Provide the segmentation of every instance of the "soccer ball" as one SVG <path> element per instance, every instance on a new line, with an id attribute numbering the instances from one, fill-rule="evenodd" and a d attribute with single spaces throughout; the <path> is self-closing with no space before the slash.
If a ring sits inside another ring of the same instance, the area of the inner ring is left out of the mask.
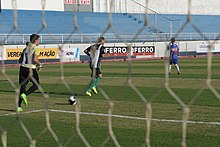
<path id="1" fill-rule="evenodd" d="M 70 96 L 68 100 L 68 101 L 70 105 L 74 105 L 78 102 L 77 101 L 75 96 Z"/>

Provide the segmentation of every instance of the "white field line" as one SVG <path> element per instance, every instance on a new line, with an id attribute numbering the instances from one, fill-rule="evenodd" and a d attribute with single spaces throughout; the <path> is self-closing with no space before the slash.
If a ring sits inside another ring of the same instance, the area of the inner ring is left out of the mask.
<path id="1" fill-rule="evenodd" d="M 204 81 L 208 79 L 206 78 L 174 78 L 170 77 L 169 79 L 176 79 L 187 80 L 185 81 L 190 80 L 188 81 L 195 80 Z M 165 77 L 134 77 L 136 76 L 132 77 L 132 75 L 130 76 L 133 78 L 140 78 L 155 79 L 165 79 Z M 127 77 L 110 77 L 106 76 L 102 78 L 109 79 L 127 79 Z M 87 76 L 68 76 L 68 78 L 78 77 L 79 78 L 91 78 Z M 57 77 L 48 77 L 45 79 L 57 79 Z M 211 79 L 211 81 L 219 81 L 219 79 Z"/>
<path id="2" fill-rule="evenodd" d="M 0 117 L 6 116 L 10 116 L 18 114 L 18 115 L 21 114 L 27 114 L 41 112 L 46 110 L 44 109 L 38 109 L 40 110 L 36 110 L 28 111 L 20 113 L 21 112 L 17 113 L 16 112 L 4 114 L 0 114 Z"/>
<path id="3" fill-rule="evenodd" d="M 78 112 L 83 115 L 88 115 L 103 116 L 108 117 L 110 116 L 118 118 L 132 119 L 139 120 L 146 120 L 146 118 L 138 117 L 129 116 L 117 115 L 113 115 L 98 113 L 82 112 Z M 211 122 L 195 121 L 186 121 L 186 123 L 193 124 L 198 124 L 215 125 L 220 125 L 220 122 Z M 152 119 L 152 121 L 161 122 L 169 122 L 178 123 L 182 123 L 185 121 L 181 120 L 177 120 L 163 119 Z M 67 113 L 76 114 L 76 112 L 74 111 L 58 110 L 53 109 L 49 109 L 50 112 Z M 33 111 L 22 112 L 22 114 L 27 114 L 40 112 L 44 112 L 46 110 L 44 109 L 41 109 L 37 110 L 31 110 Z M 17 113 L 13 112 L 15 113 L 1 114 L 0 113 L 0 117 L 7 116 L 16 115 Z"/>
<path id="4" fill-rule="evenodd" d="M 169 79 L 176 80 L 174 79 L 178 80 L 181 79 L 179 80 L 190 81 L 204 81 L 204 82 L 208 79 L 204 78 L 197 78 L 199 79 L 191 78 L 175 78 L 169 77 Z M 47 78 L 42 77 L 41 79 L 42 81 L 47 80 L 56 80 L 60 78 L 54 77 L 45 77 Z M 127 79 L 127 77 L 102 77 L 105 79 Z M 162 78 L 164 77 L 159 78 L 161 77 L 145 77 L 144 78 L 149 79 L 164 80 L 165 78 L 166 77 Z M 91 77 L 85 76 L 76 76 L 78 77 L 74 76 L 68 76 L 68 78 L 75 78 L 73 77 L 78 78 L 88 78 L 88 79 Z M 212 82 L 220 81 L 219 79 L 211 79 L 211 83 Z M 142 78 L 144 77 L 133 77 L 131 75 L 131 78 Z M 16 83 L 18 83 L 18 80 L 13 81 Z"/>

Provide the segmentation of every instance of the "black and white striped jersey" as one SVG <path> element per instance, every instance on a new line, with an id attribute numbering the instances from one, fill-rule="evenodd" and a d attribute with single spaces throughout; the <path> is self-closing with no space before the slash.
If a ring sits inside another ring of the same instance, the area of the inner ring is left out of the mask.
<path id="1" fill-rule="evenodd" d="M 84 53 L 86 53 L 90 58 L 89 63 L 90 61 L 90 66 L 94 68 L 100 68 L 101 66 L 101 57 L 102 59 L 104 52 L 105 54 L 104 50 L 104 46 L 101 44 L 97 44 L 99 43 L 92 45 L 86 49 L 85 48 Z"/>

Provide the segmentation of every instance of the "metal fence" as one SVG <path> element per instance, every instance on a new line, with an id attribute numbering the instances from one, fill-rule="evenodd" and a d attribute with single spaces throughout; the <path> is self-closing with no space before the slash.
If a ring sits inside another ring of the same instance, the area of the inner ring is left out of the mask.
<path id="1" fill-rule="evenodd" d="M 159 33 L 150 33 L 148 34 L 141 34 L 137 36 L 135 34 L 133 35 L 124 35 L 110 34 L 106 34 L 102 35 L 106 38 L 106 42 L 116 42 L 114 43 L 123 42 L 148 42 L 146 41 L 152 42 L 169 41 L 171 37 L 175 36 L 177 40 L 181 41 L 188 40 L 188 41 L 193 40 L 214 40 L 219 37 L 217 33 L 206 33 L 202 34 L 194 33 L 181 33 L 177 34 L 163 33 L 157 34 Z M 97 38 L 103 34 L 40 34 L 41 38 L 41 44 L 56 44 L 75 43 L 86 43 L 97 42 Z M 25 42 L 29 41 L 29 38 L 30 34 L 9 34 L 11 35 L 4 34 L 0 34 L 0 44 L 10 45 L 17 44 L 25 44 Z"/>

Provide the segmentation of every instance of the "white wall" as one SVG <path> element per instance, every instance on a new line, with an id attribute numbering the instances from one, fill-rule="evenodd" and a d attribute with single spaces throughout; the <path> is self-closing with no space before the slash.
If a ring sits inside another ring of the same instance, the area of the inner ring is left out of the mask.
<path id="1" fill-rule="evenodd" d="M 150 8 L 151 9 L 161 14 L 188 14 L 188 10 L 190 9 L 191 14 L 218 15 L 220 15 L 220 0 L 191 0 L 191 2 L 190 7 L 188 7 L 189 3 L 190 0 L 117 0 L 113 0 L 113 4 L 114 4 L 112 12 L 120 12 L 125 13 L 123 12 L 132 13 L 145 13 L 146 8 L 149 8 L 147 13 L 153 13 L 153 12 L 149 10 Z M 110 0 L 107 1 L 109 2 L 105 5 L 102 5 L 102 10 L 98 9 L 94 9 L 94 11 L 99 12 L 99 11 L 104 12 L 109 12 L 110 8 L 103 10 L 106 6 L 110 7 Z M 97 2 L 93 4 L 100 5 L 102 2 L 106 0 L 94 0 Z M 97 8 L 101 6 L 96 6 Z M 148 1 L 147 5 L 146 3 Z"/>
<path id="2" fill-rule="evenodd" d="M 188 14 L 189 9 L 191 9 L 191 13 L 194 14 L 203 14 L 218 15 L 220 14 L 220 10 L 219 5 L 220 7 L 220 1 L 218 0 L 149 0 L 149 7 L 160 13 L 171 14 Z M 191 1 L 191 4 L 188 2 Z M 161 7 L 158 7 L 159 6 Z"/>
<path id="3" fill-rule="evenodd" d="M 112 10 L 111 12 L 120 13 L 126 13 L 124 12 L 133 13 L 145 13 L 146 8 L 149 8 L 148 13 L 153 13 L 153 12 L 149 10 L 150 8 L 151 9 L 161 14 L 188 14 L 188 10 L 190 9 L 192 14 L 216 15 L 220 15 L 220 0 L 93 0 L 94 13 L 95 12 L 110 12 L 110 7 L 112 1 Z M 18 10 L 42 10 L 42 2 L 46 2 L 46 5 L 45 10 L 52 11 L 64 11 L 64 1 L 62 0 L 1 0 L 2 2 L 2 9 L 11 9 L 13 8 L 12 3 L 16 4 Z M 190 7 L 188 7 L 189 3 L 190 2 L 191 2 Z M 147 4 L 145 3 L 148 2 Z"/>
<path id="4" fill-rule="evenodd" d="M 17 5 L 17 10 L 42 10 L 42 1 L 45 2 L 46 2 L 45 5 L 45 10 L 52 11 L 64 11 L 64 4 L 63 0 L 0 0 L 2 1 L 1 5 L 2 3 L 2 9 L 13 9 L 14 6 L 12 5 L 16 5 L 15 8 Z"/>

